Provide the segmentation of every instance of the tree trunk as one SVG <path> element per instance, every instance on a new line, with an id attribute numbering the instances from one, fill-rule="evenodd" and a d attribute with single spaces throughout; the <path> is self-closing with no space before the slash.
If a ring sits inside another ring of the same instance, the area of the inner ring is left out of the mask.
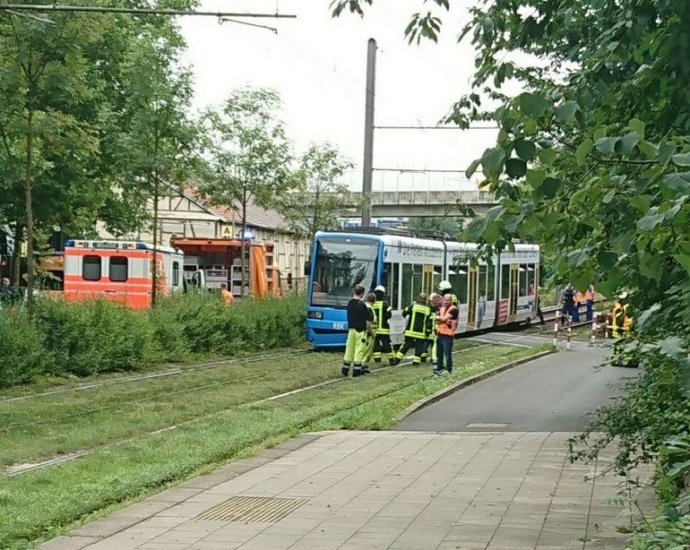
<path id="1" fill-rule="evenodd" d="M 157 296 L 158 276 L 158 264 L 157 260 L 158 252 L 158 209 L 159 195 L 158 182 L 154 175 L 153 208 L 153 226 L 152 230 L 153 238 L 152 265 L 151 274 L 152 272 L 151 301 L 151 307 L 155 306 Z"/>
<path id="2" fill-rule="evenodd" d="M 24 237 L 24 226 L 19 222 L 17 222 L 14 231 L 14 244 L 12 253 L 10 277 L 11 285 L 14 286 L 18 286 L 20 281 L 21 267 L 21 256 L 20 252 L 21 248 L 21 243 Z"/>
<path id="3" fill-rule="evenodd" d="M 27 309 L 30 313 L 33 303 L 33 295 L 35 271 L 34 260 L 34 228 L 32 198 L 32 170 L 33 148 L 33 130 L 32 126 L 34 114 L 33 109 L 29 107 L 27 115 L 26 165 L 25 182 L 24 186 L 25 197 L 26 230 L 27 252 L 27 287 L 26 291 L 27 299 Z"/>
<path id="4" fill-rule="evenodd" d="M 246 191 L 243 196 L 242 207 L 242 216 L 241 224 L 242 222 L 241 237 L 241 276 L 240 295 L 243 299 L 245 296 L 244 292 L 245 286 L 245 275 L 247 266 L 245 260 L 245 245 L 246 223 L 246 216 L 247 202 L 248 200 Z"/>
<path id="5" fill-rule="evenodd" d="M 310 242 L 314 242 L 315 235 L 318 230 L 318 208 L 320 197 L 319 188 L 317 187 L 314 199 L 314 207 L 312 224 L 310 233 Z"/>
<path id="6" fill-rule="evenodd" d="M 159 175 L 156 167 L 158 158 L 159 142 L 159 134 L 157 126 L 154 130 L 153 156 L 154 166 L 152 175 L 153 177 L 153 235 L 152 270 L 151 308 L 155 306 L 157 297 L 158 283 L 158 225 L 159 191 Z M 158 123 L 158 119 L 156 116 L 156 126 Z"/>

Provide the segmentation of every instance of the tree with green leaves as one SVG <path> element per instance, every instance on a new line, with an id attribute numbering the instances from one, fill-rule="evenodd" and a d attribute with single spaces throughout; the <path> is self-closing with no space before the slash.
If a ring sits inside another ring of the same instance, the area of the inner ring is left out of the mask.
<path id="1" fill-rule="evenodd" d="M 280 107 L 280 97 L 274 90 L 243 88 L 232 92 L 220 109 L 208 109 L 203 116 L 202 123 L 205 130 L 205 149 L 208 165 L 199 191 L 213 204 L 227 207 L 235 211 L 241 219 L 241 232 L 243 245 L 247 226 L 247 207 L 251 202 L 261 207 L 270 208 L 276 206 L 283 195 L 296 185 L 296 178 L 290 167 L 292 160 L 291 145 L 286 136 L 284 125 L 277 117 L 277 112 Z M 244 288 L 246 272 L 245 257 L 241 253 L 242 288 Z"/>
<path id="2" fill-rule="evenodd" d="M 347 169 L 353 166 L 351 162 L 342 158 L 339 152 L 333 145 L 327 143 L 320 145 L 311 145 L 301 158 L 300 166 L 296 174 L 297 186 L 281 196 L 277 207 L 285 217 L 292 231 L 302 237 L 312 241 L 317 231 L 338 229 L 338 215 L 346 208 L 359 208 L 363 204 L 354 198 L 348 186 L 338 182 Z"/>
<path id="3" fill-rule="evenodd" d="M 191 71 L 180 64 L 181 43 L 169 39 L 168 29 L 149 28 L 137 41 L 138 47 L 131 51 L 123 67 L 123 78 L 128 94 L 120 119 L 126 121 L 126 131 L 119 133 L 118 154 L 119 171 L 124 175 L 119 186 L 125 202 L 141 212 L 140 217 L 145 216 L 151 210 L 151 230 L 154 258 L 160 241 L 159 204 L 161 198 L 169 195 L 185 185 L 191 175 L 195 157 L 195 139 L 198 133 L 188 115 L 193 95 Z M 157 261 L 152 261 L 152 304 L 155 305 L 158 286 Z"/>
<path id="4" fill-rule="evenodd" d="M 0 146 L 3 169 L 3 215 L 13 221 L 15 237 L 24 237 L 27 244 L 27 290 L 29 307 L 32 303 L 35 273 L 35 234 L 37 225 L 57 224 L 83 209 L 95 207 L 93 200 L 98 194 L 98 184 L 91 181 L 90 165 L 98 150 L 97 128 L 92 119 L 82 116 L 97 93 L 88 79 L 89 69 L 80 46 L 98 39 L 101 23 L 85 17 L 61 14 L 52 18 L 52 23 L 6 14 L 0 18 L 0 95 L 3 107 L 0 111 Z M 65 183 L 64 187 L 55 185 L 55 179 Z M 16 257 L 15 266 L 20 265 Z"/>
<path id="5" fill-rule="evenodd" d="M 457 218 L 448 216 L 439 216 L 435 217 L 425 217 L 411 218 L 407 225 L 410 230 L 415 231 L 436 231 L 444 233 L 453 238 L 457 238 L 461 231 L 461 224 Z"/>
<path id="6" fill-rule="evenodd" d="M 600 291 L 612 298 L 623 289 L 632 292 L 633 306 L 643 312 L 637 320 L 636 336 L 629 346 L 641 354 L 646 371 L 617 406 L 605 408 L 579 442 L 590 442 L 592 455 L 615 438 L 621 439 L 617 464 L 621 471 L 638 462 L 661 458 L 659 471 L 667 484 L 678 491 L 662 502 L 670 505 L 660 547 L 689 546 L 690 530 L 685 526 L 671 542 L 671 530 L 682 527 L 677 521 L 684 488 L 678 482 L 690 469 L 690 361 L 687 356 L 690 343 L 685 321 L 690 314 L 690 236 L 685 229 L 690 219 L 690 58 L 690 4 L 684 0 L 621 0 L 614 6 L 605 0 L 570 2 L 555 0 L 493 0 L 470 8 L 471 21 L 462 29 L 459 40 L 469 40 L 477 52 L 473 91 L 453 105 L 446 120 L 467 128 L 472 121 L 494 120 L 500 128 L 497 142 L 468 168 L 468 177 L 481 165 L 487 186 L 499 199 L 499 205 L 469 225 L 467 236 L 483 244 L 485 250 L 509 248 L 513 237 L 532 238 L 556 253 L 551 272 L 554 279 L 568 277 L 579 289 L 594 279 Z M 407 30 L 408 38 L 435 37 L 442 27 L 443 13 L 450 8 L 447 0 L 436 0 L 426 15 L 416 15 Z M 336 15 L 347 9 L 362 14 L 362 5 L 373 1 L 336 0 L 333 4 Z M 519 84 L 524 90 L 516 96 L 504 91 L 507 84 Z"/>

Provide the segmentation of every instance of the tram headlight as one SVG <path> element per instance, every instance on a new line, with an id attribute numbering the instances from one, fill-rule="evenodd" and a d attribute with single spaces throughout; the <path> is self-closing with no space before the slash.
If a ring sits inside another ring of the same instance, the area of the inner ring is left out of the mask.
<path id="1" fill-rule="evenodd" d="M 323 318 L 323 313 L 319 311 L 309 311 L 308 314 L 308 318 L 313 319 L 319 319 L 319 320 Z"/>

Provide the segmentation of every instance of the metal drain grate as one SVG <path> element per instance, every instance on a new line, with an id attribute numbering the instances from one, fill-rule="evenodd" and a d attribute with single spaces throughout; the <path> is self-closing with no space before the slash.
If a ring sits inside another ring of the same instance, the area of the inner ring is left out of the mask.
<path id="1" fill-rule="evenodd" d="M 231 498 L 199 515 L 197 519 L 236 522 L 276 522 L 283 518 L 306 502 L 308 500 L 295 498 L 257 497 L 245 496 L 237 496 Z"/>

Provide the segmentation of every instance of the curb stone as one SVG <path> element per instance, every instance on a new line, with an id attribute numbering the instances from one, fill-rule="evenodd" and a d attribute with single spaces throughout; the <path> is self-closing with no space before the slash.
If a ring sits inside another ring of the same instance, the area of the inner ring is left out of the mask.
<path id="1" fill-rule="evenodd" d="M 557 352 L 555 349 L 546 351 L 524 358 L 507 363 L 460 381 L 414 403 L 397 416 L 395 423 L 397 424 L 412 414 L 468 386 L 509 369 L 541 358 Z"/>

